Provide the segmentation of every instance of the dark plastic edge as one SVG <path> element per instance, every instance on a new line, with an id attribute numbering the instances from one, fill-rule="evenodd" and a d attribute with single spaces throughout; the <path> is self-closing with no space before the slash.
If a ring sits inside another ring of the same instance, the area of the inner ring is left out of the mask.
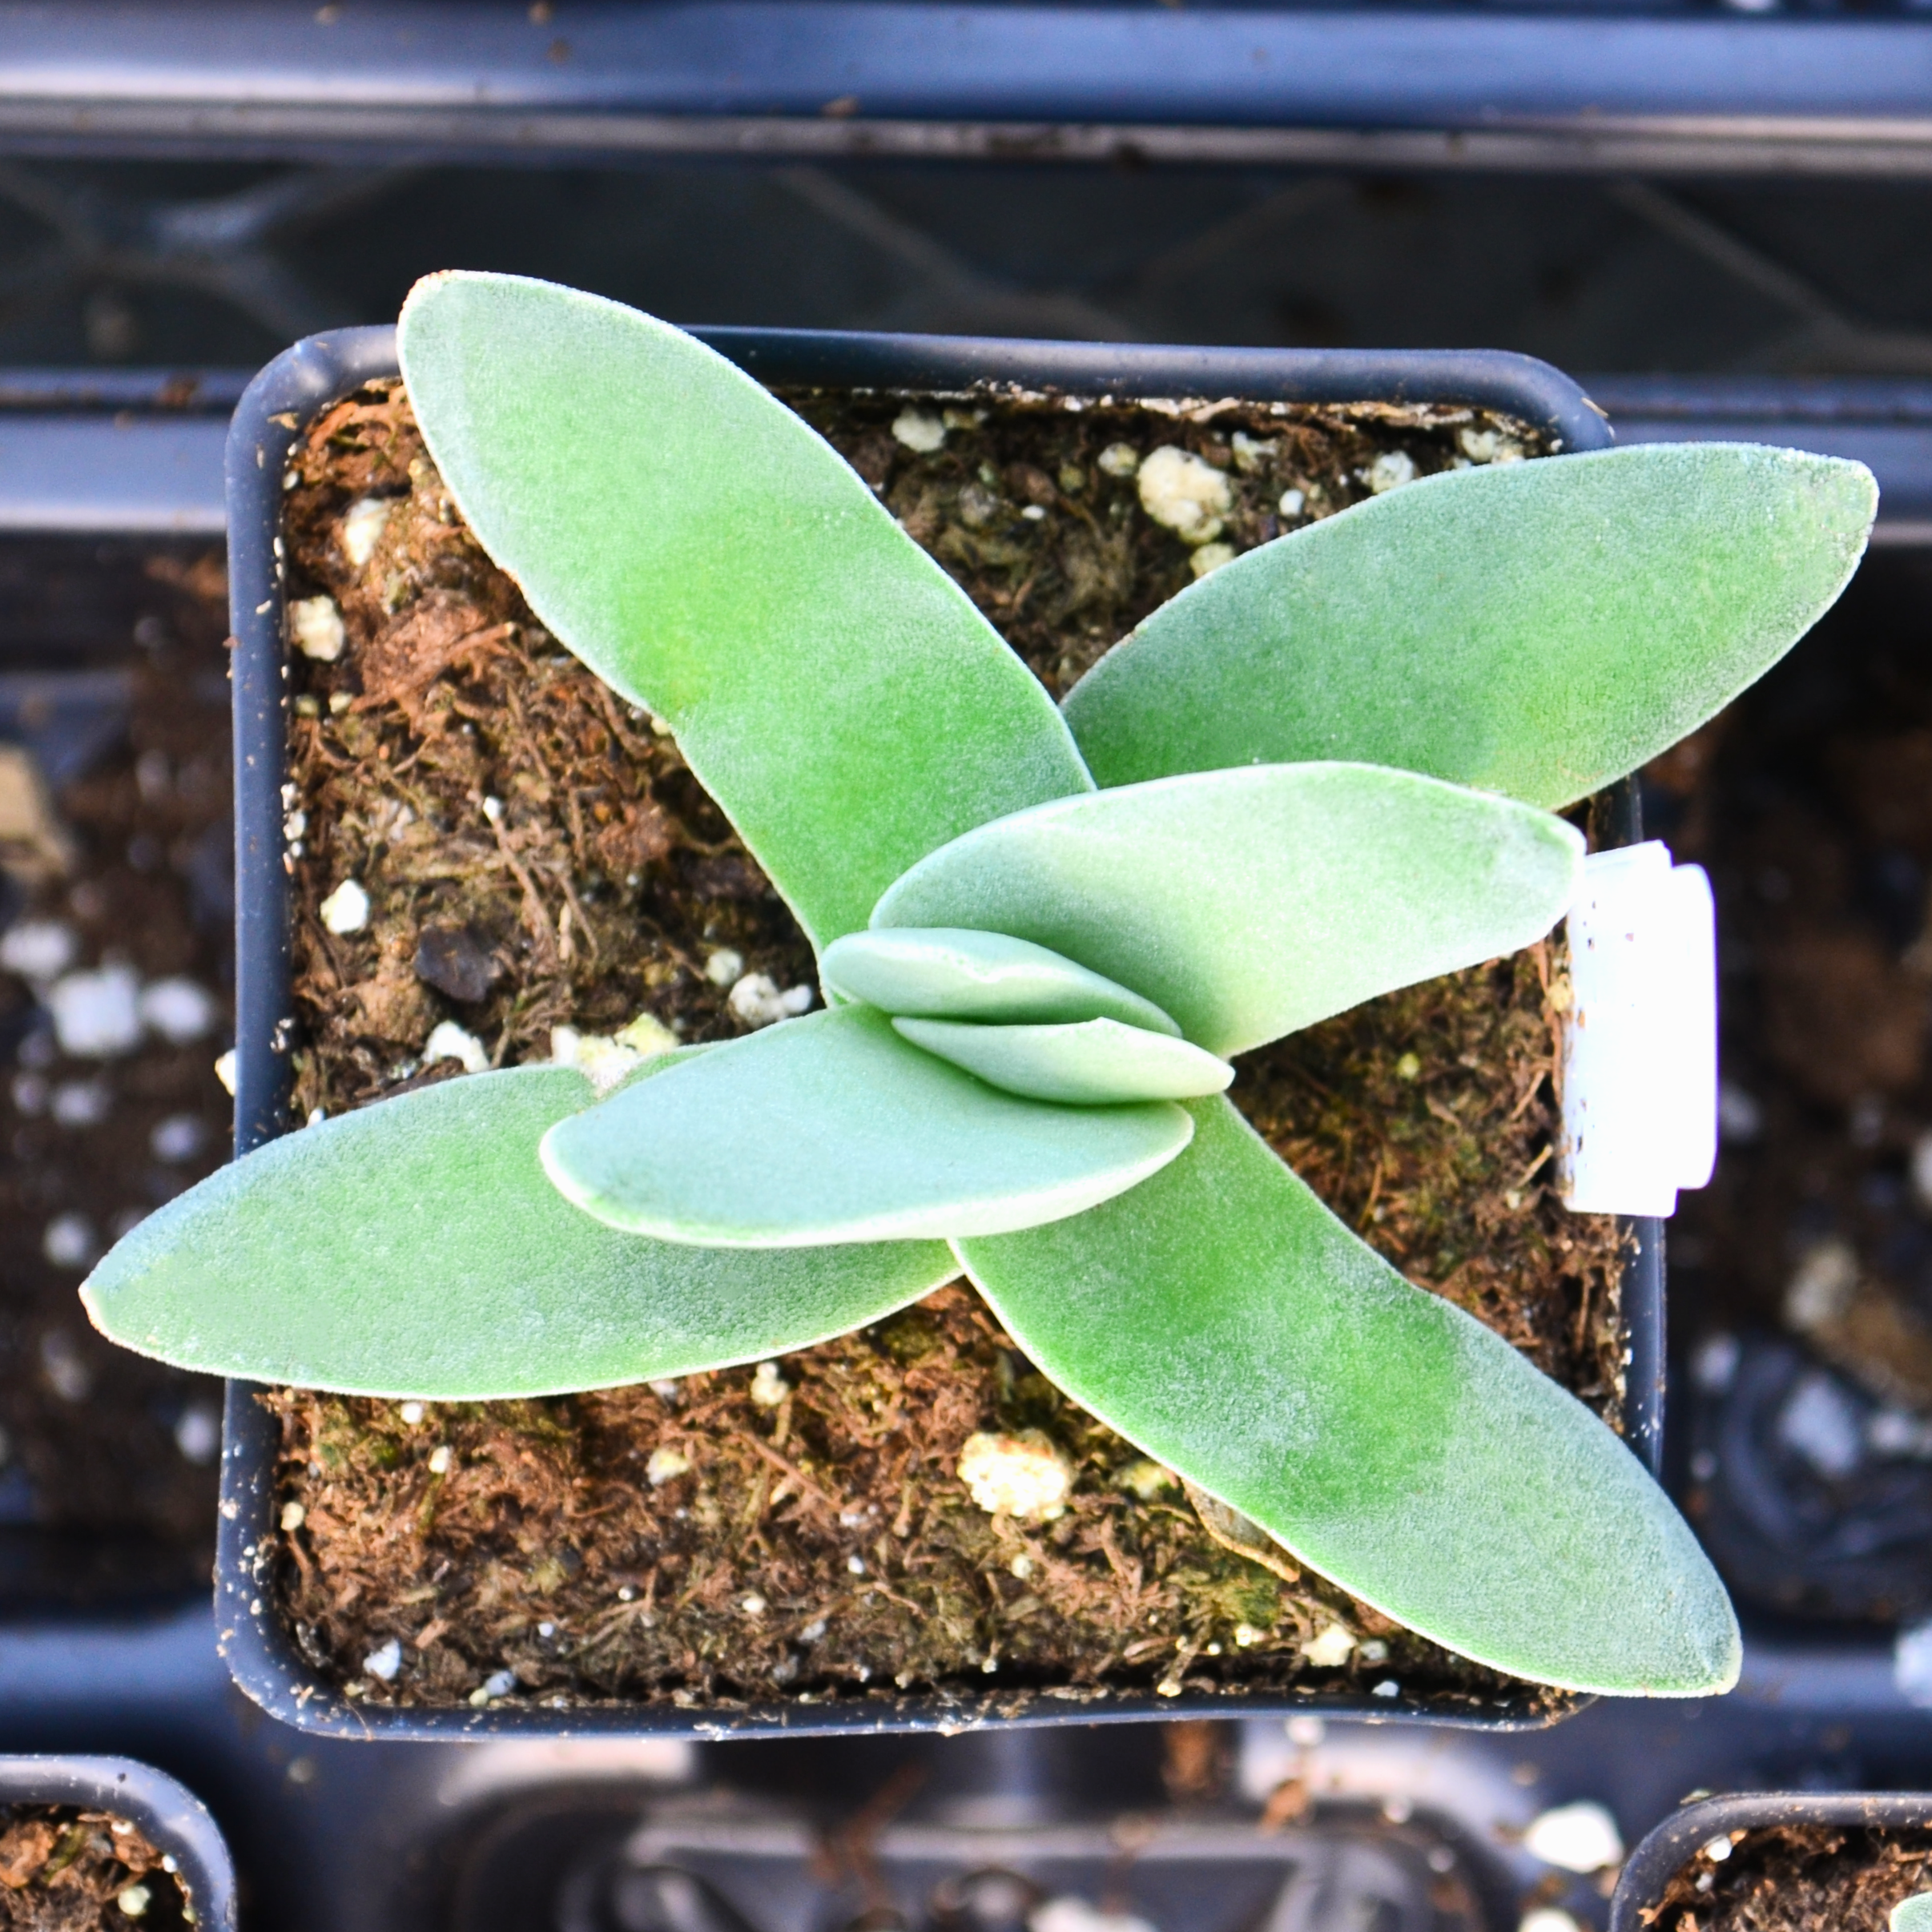
<path id="1" fill-rule="evenodd" d="M 1722 1833 L 1785 1825 L 1911 1828 L 1932 1826 L 1932 1794 L 1891 1792 L 1859 1793 L 1770 1793 L 1723 1796 L 1693 1803 L 1669 1817 L 1646 1836 L 1625 1863 L 1610 1906 L 1609 1932 L 1650 1932 L 1648 1914 L 1674 1877 L 1705 1843 Z"/>
<path id="2" fill-rule="evenodd" d="M 1614 441 L 1608 420 L 1570 377 L 1536 357 L 1502 351 L 1284 350 L 727 327 L 691 332 L 766 383 L 944 392 L 990 382 L 1083 396 L 1222 398 L 1337 404 L 1373 400 L 1407 405 L 1430 403 L 1493 409 L 1533 423 L 1549 436 L 1554 452 L 1570 453 L 1608 446 Z"/>
<path id="3" fill-rule="evenodd" d="M 891 1700 L 552 1709 L 525 1703 L 455 1711 L 367 1706 L 347 1700 L 302 1657 L 274 1609 L 278 1432 L 248 1383 L 227 1383 L 215 1591 L 219 1645 L 239 1688 L 271 1714 L 305 1731 L 338 1737 L 445 1741 L 481 1737 L 677 1736 L 696 1738 L 963 1730 L 990 1726 L 1317 1714 L 1484 1729 L 1539 1729 L 1553 1720 L 1514 1697 L 1462 1713 L 1402 1697 L 1125 1694 L 1091 1703 L 995 1688 L 972 1698 L 935 1693 Z M 237 1156 L 285 1130 L 290 1037 L 288 882 L 281 835 L 288 697 L 279 530 L 284 466 L 295 439 L 322 407 L 366 382 L 398 372 L 392 326 L 333 331 L 300 342 L 260 372 L 237 407 L 227 446 L 235 747 Z M 815 331 L 715 328 L 693 332 L 765 382 L 947 393 L 990 383 L 1076 395 L 1328 402 L 1429 402 L 1503 410 L 1537 425 L 1564 452 L 1608 447 L 1609 423 L 1573 382 L 1544 362 L 1505 352 L 1259 350 L 1150 347 Z M 1663 1291 L 1661 1224 L 1640 1219 L 1623 1298 L 1631 1351 L 1625 1416 L 1628 1438 L 1654 1473 L 1661 1454 Z M 1606 831 L 1612 844 L 1641 836 L 1634 785 L 1614 792 Z"/>
<path id="4" fill-rule="evenodd" d="M 199 1932 L 235 1932 L 236 1920 L 235 1874 L 227 1845 L 208 1809 L 178 1781 L 139 1761 L 107 1756 L 24 1755 L 0 1757 L 0 1805 L 45 1804 L 111 1812 L 135 1823 L 158 1848 L 176 1860 L 176 1874 L 195 1914 Z"/>

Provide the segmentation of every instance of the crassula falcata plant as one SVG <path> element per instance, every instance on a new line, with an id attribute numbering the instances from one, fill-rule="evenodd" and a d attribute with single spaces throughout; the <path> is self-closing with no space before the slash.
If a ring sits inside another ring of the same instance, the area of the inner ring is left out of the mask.
<path id="1" fill-rule="evenodd" d="M 1697 1696 L 1735 1680 L 1740 1639 L 1724 1589 L 1668 1499 L 1609 1428 L 1476 1320 L 1406 1281 L 1321 1203 L 1223 1097 L 1237 1056 L 1388 991 L 1511 952 L 1551 931 L 1577 885 L 1584 841 L 1558 814 L 1677 741 L 1776 661 L 1839 594 L 1863 549 L 1876 493 L 1862 466 L 1789 451 L 1725 445 L 1636 448 L 1432 476 L 1266 544 L 1188 587 L 1113 648 L 1061 706 L 831 447 L 749 376 L 678 330 L 610 302 L 525 279 L 453 273 L 419 284 L 400 317 L 400 363 L 428 447 L 472 531 L 550 630 L 618 694 L 661 721 L 793 912 L 819 955 L 824 1008 L 727 1042 L 662 1053 L 602 1093 L 576 1068 L 537 1064 L 448 1080 L 289 1134 L 215 1174 L 139 1225 L 83 1287 L 93 1320 L 115 1341 L 196 1370 L 364 1395 L 478 1399 L 575 1391 L 761 1360 L 872 1323 L 964 1272 L 1040 1371 L 1113 1429 L 1374 1607 L 1480 1664 L 1574 1691 Z"/>

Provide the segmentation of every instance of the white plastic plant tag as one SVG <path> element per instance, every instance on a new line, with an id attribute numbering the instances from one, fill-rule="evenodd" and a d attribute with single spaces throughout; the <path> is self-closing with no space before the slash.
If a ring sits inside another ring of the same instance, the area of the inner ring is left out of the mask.
<path id="1" fill-rule="evenodd" d="M 1714 902 L 1706 874 L 1697 865 L 1674 866 L 1665 845 L 1655 841 L 1589 855 L 1568 920 L 1572 1000 L 1565 1024 L 1559 1189 L 1572 1210 L 1666 1217 L 1674 1213 L 1678 1189 L 1706 1185 L 1716 1160 L 1717 1109 L 1717 990 Z"/>

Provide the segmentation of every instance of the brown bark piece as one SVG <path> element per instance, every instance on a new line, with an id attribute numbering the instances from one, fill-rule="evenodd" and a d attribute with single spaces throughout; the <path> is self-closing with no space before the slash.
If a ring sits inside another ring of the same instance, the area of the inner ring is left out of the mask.
<path id="1" fill-rule="evenodd" d="M 1835 746 L 1828 763 L 1867 837 L 1878 843 L 1902 847 L 1923 860 L 1932 859 L 1932 730 L 1919 728 L 1900 733 L 1878 735 Z"/>
<path id="2" fill-rule="evenodd" d="M 1863 1094 L 1903 1092 L 1917 1084 L 1923 1068 L 1928 995 L 1924 982 L 1904 970 L 1874 936 L 1858 930 L 1809 932 L 1790 940 L 1766 966 L 1766 1008 L 1769 1047 L 1776 1061 L 1814 1100 L 1846 1107 Z"/>
<path id="3" fill-rule="evenodd" d="M 16 1890 L 29 1884 L 46 1863 L 59 1835 L 54 1825 L 43 1818 L 17 1820 L 0 1833 L 0 1883 Z"/>

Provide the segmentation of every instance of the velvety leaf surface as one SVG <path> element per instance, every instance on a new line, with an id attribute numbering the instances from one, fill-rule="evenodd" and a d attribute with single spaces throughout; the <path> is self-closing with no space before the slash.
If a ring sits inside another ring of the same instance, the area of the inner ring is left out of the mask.
<path id="1" fill-rule="evenodd" d="M 1234 1078 L 1233 1067 L 1185 1040 L 1105 1019 L 1065 1024 L 991 1024 L 900 1017 L 892 1020 L 895 1029 L 904 1038 L 1005 1092 L 1073 1105 L 1100 1105 L 1153 1099 L 1180 1100 L 1222 1092 Z"/>
<path id="2" fill-rule="evenodd" d="M 1340 759 L 1403 767 L 1554 808 L 1584 796 L 1635 768 L 1699 726 L 1769 667 L 1837 598 L 1862 555 L 1877 504 L 1872 475 L 1857 463 L 1754 445 L 1646 445 L 1444 473 L 1382 495 L 1250 552 L 1178 594 L 1101 660 L 1066 698 L 1065 710 L 1095 775 L 1106 786 L 1253 763 Z"/>
<path id="3" fill-rule="evenodd" d="M 816 944 L 862 926 L 879 892 L 920 855 L 984 819 L 1092 784 L 1049 695 L 938 565 L 920 551 L 831 445 L 737 368 L 678 330 L 618 304 L 541 281 L 461 272 L 420 282 L 402 309 L 398 349 L 412 403 L 433 457 L 473 531 L 557 637 L 614 688 L 669 722 L 690 765 L 740 832 Z"/>
<path id="4" fill-rule="evenodd" d="M 1547 813 L 1407 772 L 1360 765 L 1313 763 L 1205 772 L 1054 802 L 978 828 L 924 859 L 883 895 L 872 916 L 875 928 L 966 926 L 1011 934 L 1052 948 L 1132 988 L 1175 1016 L 1188 1039 L 1223 1057 L 1238 1053 L 1391 990 L 1511 952 L 1545 934 L 1569 904 L 1584 843 L 1574 830 Z"/>
<path id="5" fill-rule="evenodd" d="M 819 962 L 826 987 L 892 1014 L 912 1016 L 1046 1024 L 1106 1018 L 1177 1037 L 1181 1029 L 1168 1015 L 1127 988 L 1042 947 L 1006 935 L 961 928 L 924 930 L 901 928 L 847 934 L 831 944 Z"/>
<path id="6" fill-rule="evenodd" d="M 1193 1129 L 1185 1110 L 1167 1101 L 1104 1109 L 1065 1109 L 1004 1094 L 899 1038 L 885 1014 L 855 1005 L 812 1014 L 717 1047 L 622 1089 L 596 1108 L 561 1121 L 543 1139 L 542 1159 L 557 1189 L 587 1212 L 612 1226 L 674 1241 L 753 1249 L 932 1238 L 943 1231 L 1006 1231 L 1076 1213 L 1137 1183 L 1185 1148 Z"/>
<path id="7" fill-rule="evenodd" d="M 1014 1338 L 1053 1383 L 1137 1446 L 1267 1530 L 1303 1561 L 1421 1634 L 1495 1668 L 1578 1691 L 1690 1697 L 1727 1688 L 1740 1665 L 1740 1635 L 1722 1584 L 1669 1500 L 1612 1432 L 1503 1341 L 1447 1302 L 1411 1286 L 1342 1225 L 1222 1100 L 1191 1103 L 1197 1131 L 1189 1152 L 1134 1191 L 1078 1218 L 1016 1235 L 957 1241 L 961 1262 Z"/>
<path id="8" fill-rule="evenodd" d="M 541 1171 L 537 1147 L 545 1130 L 592 1101 L 590 1081 L 570 1069 L 540 1066 L 460 1077 L 364 1108 L 281 1138 L 218 1172 L 142 1222 L 97 1267 L 82 1291 L 95 1325 L 116 1342 L 190 1369 L 351 1393 L 454 1399 L 531 1395 L 611 1386 L 759 1358 L 831 1338 L 904 1306 L 957 1273 L 950 1251 L 937 1242 L 758 1254 L 695 1250 L 615 1232 L 564 1201 Z"/>

